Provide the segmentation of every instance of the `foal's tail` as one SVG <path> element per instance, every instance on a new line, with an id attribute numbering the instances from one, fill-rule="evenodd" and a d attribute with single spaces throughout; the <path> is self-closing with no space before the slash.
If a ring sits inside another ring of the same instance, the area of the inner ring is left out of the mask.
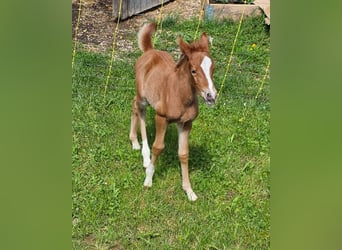
<path id="1" fill-rule="evenodd" d="M 153 49 L 152 39 L 152 35 L 156 29 L 156 23 L 148 23 L 150 24 L 145 24 L 140 30 L 138 34 L 138 43 L 139 47 L 143 52 Z"/>

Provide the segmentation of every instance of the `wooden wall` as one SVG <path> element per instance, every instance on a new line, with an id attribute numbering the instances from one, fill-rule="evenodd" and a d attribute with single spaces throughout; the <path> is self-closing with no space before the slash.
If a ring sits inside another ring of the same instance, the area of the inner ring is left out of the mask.
<path id="1" fill-rule="evenodd" d="M 125 19 L 140 13 L 157 6 L 161 5 L 162 1 L 163 0 L 122 0 L 121 18 L 119 19 Z M 118 12 L 120 4 L 120 0 L 112 0 L 113 8 L 113 16 L 115 19 L 118 18 Z M 163 3 L 167 3 L 173 0 L 164 0 Z"/>

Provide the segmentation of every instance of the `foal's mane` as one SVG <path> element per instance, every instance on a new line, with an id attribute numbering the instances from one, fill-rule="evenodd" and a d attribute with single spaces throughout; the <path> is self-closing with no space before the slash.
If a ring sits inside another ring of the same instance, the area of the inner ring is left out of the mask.
<path id="1" fill-rule="evenodd" d="M 181 56 L 178 62 L 177 61 L 176 69 L 177 69 L 184 63 L 188 60 L 187 56 L 183 54 L 181 54 Z"/>

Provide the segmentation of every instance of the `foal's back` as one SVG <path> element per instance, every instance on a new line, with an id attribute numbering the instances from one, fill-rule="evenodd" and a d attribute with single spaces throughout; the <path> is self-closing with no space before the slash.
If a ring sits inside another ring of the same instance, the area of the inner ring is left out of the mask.
<path id="1" fill-rule="evenodd" d="M 144 92 L 144 89 L 149 85 L 148 89 L 155 89 L 156 91 L 163 86 L 159 86 L 167 83 L 167 77 L 175 71 L 176 64 L 172 57 L 166 52 L 152 49 L 143 53 L 143 54 L 137 61 L 135 68 L 137 85 L 140 89 L 139 90 Z M 144 95 L 147 93 L 140 93 Z"/>

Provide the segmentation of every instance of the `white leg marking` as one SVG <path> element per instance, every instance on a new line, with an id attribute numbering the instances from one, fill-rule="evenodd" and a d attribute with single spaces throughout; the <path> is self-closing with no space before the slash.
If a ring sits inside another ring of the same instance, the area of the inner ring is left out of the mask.
<path id="1" fill-rule="evenodd" d="M 192 201 L 196 201 L 198 197 L 197 196 L 192 189 L 188 189 L 190 190 L 186 190 L 186 194 L 187 194 L 189 200 Z"/>
<path id="2" fill-rule="evenodd" d="M 143 140 L 142 152 L 143 160 L 143 165 L 146 169 L 150 164 L 150 148 L 149 148 L 147 140 Z"/>
<path id="3" fill-rule="evenodd" d="M 147 187 L 151 187 L 152 185 L 152 180 L 154 173 L 155 168 L 154 167 L 151 163 L 150 165 L 146 167 L 146 177 L 144 182 L 144 186 Z"/>
<path id="4" fill-rule="evenodd" d="M 212 64 L 212 62 L 210 58 L 206 56 L 202 59 L 201 67 L 205 75 L 208 82 L 210 94 L 215 98 L 216 94 L 216 89 L 215 91 L 214 85 L 212 79 L 210 75 L 210 68 Z"/>
<path id="5" fill-rule="evenodd" d="M 136 141 L 132 141 L 132 148 L 135 150 L 140 150 L 140 145 L 138 141 L 139 140 L 134 140 Z"/>

